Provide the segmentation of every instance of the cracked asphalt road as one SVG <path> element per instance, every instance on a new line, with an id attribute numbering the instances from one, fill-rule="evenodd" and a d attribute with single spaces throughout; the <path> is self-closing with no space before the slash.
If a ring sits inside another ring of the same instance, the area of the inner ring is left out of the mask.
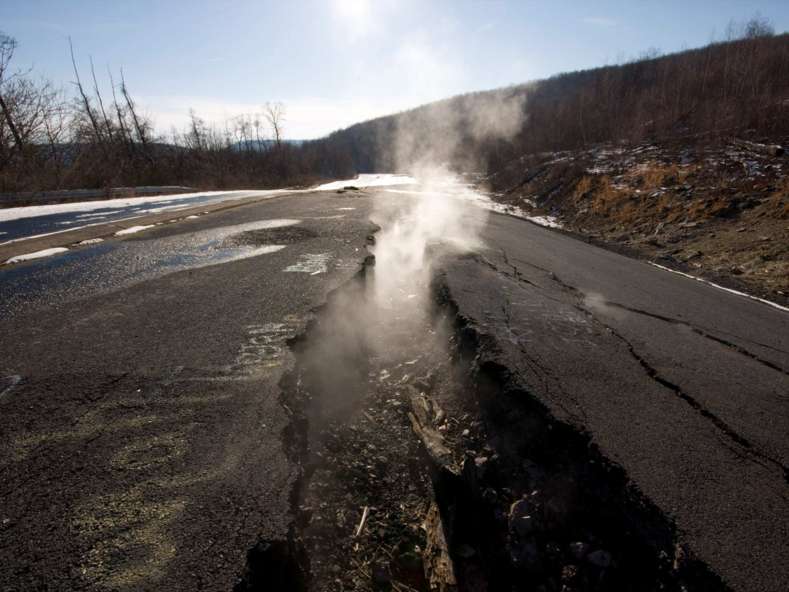
<path id="1" fill-rule="evenodd" d="M 511 217 L 492 215 L 481 236 L 487 247 L 474 255 L 443 260 L 444 280 L 461 314 L 481 337 L 481 358 L 508 368 L 526 393 L 546 408 L 553 417 L 588 435 L 591 444 L 626 472 L 634 489 L 655 505 L 676 528 L 682 548 L 706 564 L 726 586 L 736 590 L 784 590 L 789 577 L 789 404 L 789 313 L 758 303 L 589 245 Z"/>
<path id="2" fill-rule="evenodd" d="M 293 520 L 290 497 L 299 471 L 284 451 L 282 433 L 290 418 L 279 400 L 279 381 L 294 362 L 285 342 L 302 331 L 329 292 L 346 282 L 362 265 L 374 199 L 369 194 L 303 194 L 278 198 L 155 229 L 55 258 L 0 271 L 0 590 L 229 590 L 244 576 L 248 551 L 263 541 L 284 541 Z M 629 259 L 512 217 L 490 214 L 482 232 L 483 250 L 441 260 L 444 281 L 460 313 L 481 336 L 480 357 L 510 370 L 526 394 L 558 420 L 585 434 L 606 459 L 625 471 L 633 489 L 666 515 L 685 553 L 703 562 L 732 590 L 783 590 L 789 578 L 789 425 L 789 314 Z M 270 228 L 254 224 L 274 220 L 299 220 L 295 225 Z M 273 245 L 285 248 L 251 253 Z"/>
<path id="3" fill-rule="evenodd" d="M 367 253 L 366 238 L 374 229 L 368 219 L 372 201 L 367 197 L 344 199 L 324 193 L 288 196 L 166 226 L 77 252 L 78 257 L 58 258 L 0 271 L 4 308 L 0 321 L 0 590 L 229 590 L 244 577 L 248 552 L 262 541 L 284 541 L 292 524 L 291 497 L 299 470 L 286 454 L 281 436 L 290 419 L 279 401 L 279 380 L 294 363 L 286 340 L 300 334 L 329 293 L 358 272 Z M 257 249 L 275 244 L 285 248 L 244 258 L 222 256 L 223 249 Z M 273 232 L 265 223 L 274 219 L 298 222 L 273 229 L 300 228 L 300 232 Z M 196 249 L 197 256 L 172 258 Z"/>

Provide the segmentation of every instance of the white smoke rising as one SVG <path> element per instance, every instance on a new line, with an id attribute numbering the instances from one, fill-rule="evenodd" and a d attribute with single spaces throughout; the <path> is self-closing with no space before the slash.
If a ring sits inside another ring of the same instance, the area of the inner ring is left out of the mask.
<path id="1" fill-rule="evenodd" d="M 394 149 L 397 172 L 407 173 L 419 180 L 423 187 L 418 193 L 405 194 L 377 221 L 382 228 L 375 247 L 377 295 L 379 299 L 394 301 L 398 282 L 417 271 L 425 275 L 416 282 L 424 288 L 428 283 L 429 263 L 424 256 L 429 243 L 437 242 L 457 252 L 464 252 L 481 248 L 480 231 L 487 220 L 488 212 L 475 207 L 455 193 L 460 185 L 449 163 L 456 162 L 465 142 L 492 139 L 511 139 L 521 130 L 525 118 L 523 97 L 500 92 L 456 100 L 435 103 L 397 118 L 397 131 Z"/>
<path id="2" fill-rule="evenodd" d="M 429 290 L 435 254 L 470 252 L 482 248 L 481 232 L 491 212 L 473 204 L 463 192 L 469 190 L 458 182 L 448 163 L 457 163 L 457 154 L 467 139 L 509 138 L 520 131 L 523 121 L 521 103 L 500 97 L 485 101 L 485 112 L 480 112 L 480 100 L 473 101 L 474 110 L 456 108 L 444 101 L 399 118 L 395 146 L 389 147 L 396 156 L 396 173 L 408 173 L 420 182 L 419 192 L 376 193 L 376 209 L 371 219 L 380 227 L 373 250 L 376 265 L 366 273 L 366 281 L 349 285 L 335 296 L 323 314 L 302 360 L 306 381 L 321 392 L 320 412 L 309 421 L 322 427 L 331 418 L 342 417 L 358 403 L 360 394 L 370 382 L 369 366 L 396 368 L 415 356 L 415 350 L 430 342 L 433 350 L 447 346 L 446 341 L 434 335 L 446 329 L 445 324 L 432 324 L 432 296 Z"/>
<path id="3" fill-rule="evenodd" d="M 474 144 L 489 140 L 511 140 L 522 130 L 526 117 L 524 96 L 510 93 L 506 90 L 462 97 L 433 103 L 401 115 L 396 119 L 397 131 L 393 149 L 396 172 L 410 173 L 424 183 L 435 177 L 452 164 L 456 167 L 460 165 L 466 172 L 476 164 Z"/>

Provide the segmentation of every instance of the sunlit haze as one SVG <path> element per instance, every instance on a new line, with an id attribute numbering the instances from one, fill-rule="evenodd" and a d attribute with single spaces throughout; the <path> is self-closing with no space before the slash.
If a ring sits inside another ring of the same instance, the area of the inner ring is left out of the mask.
<path id="1" fill-rule="evenodd" d="M 219 121 L 239 113 L 254 111 L 267 101 L 282 101 L 287 107 L 286 137 L 293 139 L 315 138 L 354 123 L 460 93 L 495 88 L 551 76 L 560 72 L 604 66 L 657 46 L 665 53 L 706 44 L 712 35 L 721 34 L 728 20 L 752 17 L 757 11 L 772 20 L 778 33 L 789 29 L 789 3 L 767 1 L 597 2 L 401 2 L 390 0 L 342 0 L 282 2 L 2 2 L 2 30 L 17 39 L 16 67 L 34 66 L 66 85 L 74 80 L 66 36 L 71 36 L 78 66 L 86 72 L 92 56 L 101 86 L 109 92 L 108 64 L 116 73 L 121 68 L 136 100 L 154 115 L 159 132 L 186 124 L 190 107 L 207 121 Z"/>

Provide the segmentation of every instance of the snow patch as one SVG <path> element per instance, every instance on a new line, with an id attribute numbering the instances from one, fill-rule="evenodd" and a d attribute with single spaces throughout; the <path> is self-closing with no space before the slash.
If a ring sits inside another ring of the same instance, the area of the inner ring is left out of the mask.
<path id="1" fill-rule="evenodd" d="M 75 217 L 79 219 L 84 219 L 104 217 L 117 214 L 123 212 L 123 210 L 113 210 L 106 212 L 96 213 L 82 214 Z"/>
<path id="2" fill-rule="evenodd" d="M 298 224 L 302 221 L 301 220 L 295 219 L 273 219 L 269 220 L 263 220 L 249 224 L 249 229 L 253 230 L 260 229 L 265 229 L 283 227 Z"/>
<path id="3" fill-rule="evenodd" d="M 104 241 L 104 239 L 100 238 L 93 238 L 91 239 L 87 239 L 80 242 L 79 245 L 86 245 L 99 243 Z"/>
<path id="4" fill-rule="evenodd" d="M 56 248 L 52 248 L 28 254 L 13 257 L 5 262 L 5 264 L 11 264 L 46 257 L 68 251 L 68 249 L 63 247 L 58 247 Z"/>
<path id="5" fill-rule="evenodd" d="M 556 216 L 529 216 L 519 207 L 506 204 L 502 204 L 494 201 L 488 196 L 476 190 L 471 190 L 459 184 L 447 184 L 447 186 L 460 187 L 460 191 L 451 191 L 447 192 L 406 190 L 388 189 L 383 191 L 391 193 L 421 195 L 448 196 L 467 201 L 481 208 L 500 213 L 514 216 L 526 219 L 543 226 L 554 228 L 560 228 L 563 226 Z"/>
<path id="6" fill-rule="evenodd" d="M 539 225 L 547 227 L 556 228 L 562 228 L 562 225 L 555 216 L 523 216 L 527 219 Z"/>
<path id="7" fill-rule="evenodd" d="M 286 193 L 294 193 L 293 190 L 282 189 L 276 190 L 223 191 L 201 192 L 186 194 L 180 194 L 176 197 L 171 195 L 161 196 L 126 198 L 70 203 L 20 207 L 0 209 L 0 222 L 35 217 L 72 212 L 91 212 L 111 208 L 125 208 L 149 204 L 178 204 L 184 200 L 205 197 L 218 198 L 212 201 L 218 201 L 222 198 L 269 197 Z M 175 210 L 172 206 L 158 209 Z M 182 207 L 194 207 L 196 204 L 187 204 Z M 100 214 L 105 216 L 116 212 Z"/>
<path id="8" fill-rule="evenodd" d="M 134 226 L 127 229 L 122 230 L 115 233 L 115 236 L 122 236 L 132 234 L 154 227 L 152 223 L 151 225 Z"/>
<path id="9" fill-rule="evenodd" d="M 286 245 L 267 245 L 269 246 L 264 246 L 253 249 L 247 253 L 246 253 L 237 259 L 243 259 L 263 254 L 275 252 L 284 249 Z"/>
<path id="10" fill-rule="evenodd" d="M 419 185 L 420 183 L 415 179 L 407 175 L 389 174 L 360 174 L 354 179 L 342 181 L 336 181 L 319 186 L 314 189 L 319 191 L 340 190 L 348 186 L 352 186 L 362 188 L 378 186 L 386 186 L 408 184 Z"/>

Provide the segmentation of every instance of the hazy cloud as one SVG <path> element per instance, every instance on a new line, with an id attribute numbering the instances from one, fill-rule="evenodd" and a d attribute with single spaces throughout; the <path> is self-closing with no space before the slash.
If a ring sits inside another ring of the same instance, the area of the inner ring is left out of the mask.
<path id="1" fill-rule="evenodd" d="M 457 52 L 446 51 L 426 41 L 416 40 L 409 40 L 401 44 L 395 55 L 394 64 L 399 76 L 405 80 L 408 94 L 418 103 L 430 100 L 436 100 L 453 93 L 461 76 L 462 71 Z"/>
<path id="2" fill-rule="evenodd" d="M 583 19 L 584 23 L 592 24 L 600 26 L 613 26 L 617 24 L 617 21 L 611 19 L 599 17 L 587 17 Z"/>
<path id="3" fill-rule="evenodd" d="M 369 35 L 375 32 L 379 29 L 379 23 L 376 17 L 375 11 L 376 7 L 371 0 L 335 0 L 333 5 L 334 7 L 335 17 L 345 29 L 351 40 L 355 40 Z"/>

